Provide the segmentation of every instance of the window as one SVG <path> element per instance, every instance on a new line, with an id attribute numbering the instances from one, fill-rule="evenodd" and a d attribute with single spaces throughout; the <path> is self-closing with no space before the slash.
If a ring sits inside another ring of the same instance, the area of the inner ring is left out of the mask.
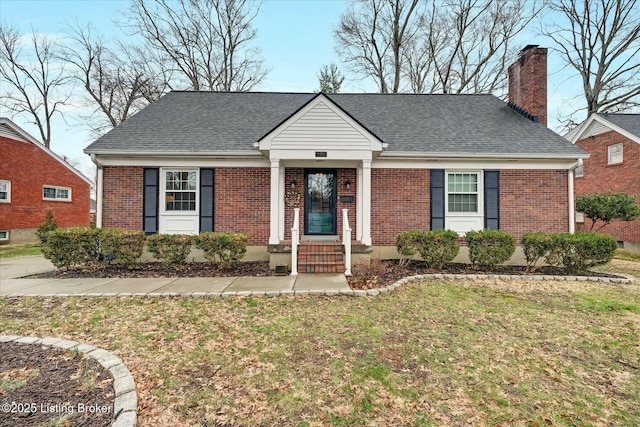
<path id="1" fill-rule="evenodd" d="M 43 188 L 43 200 L 52 200 L 71 201 L 71 188 L 67 187 L 60 187 L 45 185 Z"/>
<path id="2" fill-rule="evenodd" d="M 479 213 L 479 184 L 478 173 L 448 173 L 447 194 L 448 213 Z"/>
<path id="3" fill-rule="evenodd" d="M 580 212 L 576 212 L 575 215 L 575 222 L 578 223 L 584 223 L 584 213 Z"/>
<path id="4" fill-rule="evenodd" d="M 197 187 L 197 176 L 196 171 L 165 171 L 165 207 L 166 211 L 196 211 Z"/>
<path id="5" fill-rule="evenodd" d="M 4 180 L 0 180 L 0 202 L 9 203 L 11 200 L 11 182 L 9 181 Z"/>
<path id="6" fill-rule="evenodd" d="M 608 145 L 608 164 L 617 164 L 623 162 L 623 143 L 616 143 L 618 144 Z"/>
<path id="7" fill-rule="evenodd" d="M 575 169 L 575 177 L 583 177 L 584 175 L 584 165 L 581 161 Z"/>
<path id="8" fill-rule="evenodd" d="M 9 240 L 9 231 L 0 231 L 0 241 L 5 241 Z"/>

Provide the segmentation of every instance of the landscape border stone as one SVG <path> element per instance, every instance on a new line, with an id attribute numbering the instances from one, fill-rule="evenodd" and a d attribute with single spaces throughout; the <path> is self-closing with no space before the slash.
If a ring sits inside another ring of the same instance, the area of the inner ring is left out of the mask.
<path id="1" fill-rule="evenodd" d="M 105 350 L 86 344 L 82 344 L 74 341 L 51 337 L 42 338 L 29 336 L 4 335 L 0 335 L 0 343 L 14 342 L 39 345 L 67 350 L 76 351 L 86 354 L 95 360 L 102 366 L 109 371 L 114 380 L 113 385 L 115 396 L 113 409 L 114 413 L 112 427 L 135 427 L 137 423 L 137 396 L 134 379 L 131 373 L 120 358 Z"/>

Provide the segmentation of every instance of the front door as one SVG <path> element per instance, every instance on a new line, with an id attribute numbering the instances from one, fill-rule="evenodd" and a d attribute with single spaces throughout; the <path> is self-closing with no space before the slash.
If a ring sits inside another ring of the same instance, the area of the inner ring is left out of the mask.
<path id="1" fill-rule="evenodd" d="M 304 222 L 305 235 L 336 235 L 336 170 L 319 169 L 321 170 L 305 170 L 305 199 Z"/>

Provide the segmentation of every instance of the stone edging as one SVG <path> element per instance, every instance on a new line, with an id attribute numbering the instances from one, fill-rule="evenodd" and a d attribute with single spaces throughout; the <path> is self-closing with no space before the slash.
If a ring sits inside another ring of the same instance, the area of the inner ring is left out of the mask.
<path id="1" fill-rule="evenodd" d="M 115 393 L 115 398 L 113 410 L 114 413 L 112 427 L 135 427 L 137 422 L 137 397 L 134 380 L 132 374 L 124 364 L 122 360 L 105 350 L 97 348 L 91 345 L 83 344 L 73 341 L 49 337 L 45 338 L 13 336 L 6 336 L 0 335 L 0 343 L 7 342 L 14 342 L 28 344 L 34 344 L 58 348 L 64 350 L 77 351 L 88 355 L 98 362 L 102 366 L 109 371 L 114 380 L 113 385 Z"/>

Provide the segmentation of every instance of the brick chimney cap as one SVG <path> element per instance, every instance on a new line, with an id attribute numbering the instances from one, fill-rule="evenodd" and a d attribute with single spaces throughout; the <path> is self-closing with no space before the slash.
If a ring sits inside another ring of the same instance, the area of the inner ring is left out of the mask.
<path id="1" fill-rule="evenodd" d="M 519 52 L 523 53 L 531 49 L 539 47 L 539 45 L 535 44 L 531 44 L 527 45 Z"/>

